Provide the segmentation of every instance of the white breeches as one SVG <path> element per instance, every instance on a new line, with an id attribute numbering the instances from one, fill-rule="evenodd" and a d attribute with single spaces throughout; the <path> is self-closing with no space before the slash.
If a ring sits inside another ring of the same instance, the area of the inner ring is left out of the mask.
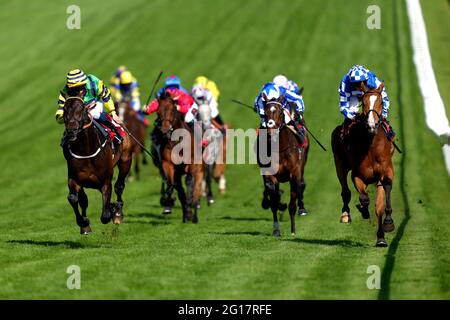
<path id="1" fill-rule="evenodd" d="M 94 119 L 99 119 L 100 116 L 103 111 L 104 107 L 102 102 L 97 101 L 95 106 L 94 107 L 89 109 L 89 112 L 93 118 Z"/>

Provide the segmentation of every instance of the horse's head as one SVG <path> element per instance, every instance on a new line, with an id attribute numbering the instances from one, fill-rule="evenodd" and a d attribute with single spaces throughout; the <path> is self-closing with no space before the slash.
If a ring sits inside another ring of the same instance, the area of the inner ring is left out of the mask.
<path id="1" fill-rule="evenodd" d="M 365 118 L 366 125 L 368 129 L 371 134 L 375 134 L 381 122 L 381 118 L 383 102 L 382 97 L 382 92 L 384 88 L 384 81 L 377 89 L 369 89 L 364 82 L 361 84 L 361 88 L 364 93 L 362 99 L 363 110 L 363 114 Z"/>
<path id="2" fill-rule="evenodd" d="M 77 139 L 78 133 L 88 126 L 92 123 L 92 117 L 89 113 L 87 108 L 85 107 L 83 99 L 77 96 L 71 96 L 66 98 L 64 105 L 64 119 L 66 135 L 70 141 L 74 141 Z"/>
<path id="3" fill-rule="evenodd" d="M 283 116 L 284 118 L 283 110 L 283 106 L 284 94 L 277 99 L 268 100 L 263 92 L 263 98 L 265 102 L 266 100 L 265 107 L 265 113 L 264 117 L 268 130 L 276 130 L 280 129 L 283 123 Z"/>
<path id="4" fill-rule="evenodd" d="M 174 101 L 171 96 L 168 92 L 163 92 L 158 99 L 159 106 L 157 111 L 159 127 L 163 135 L 170 136 L 173 130 L 173 125 L 177 117 L 177 109 Z"/>
<path id="5" fill-rule="evenodd" d="M 200 120 L 206 128 L 211 126 L 212 119 L 211 114 L 211 109 L 208 103 L 200 102 L 198 108 L 198 112 Z"/>

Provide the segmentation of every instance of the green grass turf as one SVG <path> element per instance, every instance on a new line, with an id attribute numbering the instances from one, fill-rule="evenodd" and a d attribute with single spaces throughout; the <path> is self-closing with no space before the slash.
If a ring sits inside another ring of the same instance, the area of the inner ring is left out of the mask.
<path id="1" fill-rule="evenodd" d="M 438 141 L 426 127 L 413 63 L 404 1 L 375 1 L 382 8 L 382 30 L 367 30 L 366 23 L 368 1 L 250 1 L 208 0 L 110 1 L 107 5 L 101 2 L 79 1 L 82 12 L 81 30 L 67 30 L 65 26 L 67 1 L 34 2 L 22 0 L 2 3 L 0 14 L 0 75 L 0 108 L 2 115 L 0 168 L 0 298 L 111 299 L 147 298 L 154 299 L 318 299 L 369 299 L 450 298 L 449 255 L 449 180 Z M 283 237 L 273 239 L 271 213 L 260 208 L 261 179 L 255 165 L 234 165 L 227 167 L 228 192 L 209 208 L 203 202 L 198 225 L 182 224 L 179 205 L 171 216 L 161 216 L 158 193 L 160 180 L 154 166 L 145 166 L 142 181 L 128 183 L 124 194 L 126 214 L 125 223 L 118 228 L 100 223 L 100 193 L 89 189 L 90 206 L 88 212 L 94 233 L 80 237 L 71 208 L 67 202 L 66 165 L 59 146 L 59 140 L 63 130 L 54 120 L 57 96 L 68 70 L 78 66 L 107 80 L 118 64 L 126 64 L 139 78 L 145 96 L 159 70 L 178 73 L 188 88 L 197 75 L 204 74 L 216 80 L 222 92 L 220 108 L 224 119 L 235 128 L 255 128 L 259 122 L 257 116 L 250 111 L 231 104 L 229 99 L 236 98 L 251 103 L 263 83 L 279 72 L 305 85 L 306 117 L 311 130 L 330 149 L 325 153 L 313 143 L 307 165 L 305 202 L 312 215 L 297 218 L 298 233 L 290 237 L 287 215 L 282 223 Z M 354 192 L 352 202 L 353 224 L 339 225 L 341 198 L 329 144 L 331 131 L 340 121 L 337 90 L 340 78 L 355 62 L 364 64 L 384 79 L 392 102 L 390 117 L 404 153 L 394 155 L 396 175 L 393 192 L 393 212 L 397 230 L 386 237 L 390 245 L 387 249 L 374 248 L 376 227 L 373 222 L 363 220 L 354 208 L 358 198 Z M 382 273 L 381 291 L 366 288 L 367 267 L 378 264 Z M 66 268 L 73 263 L 81 267 L 81 290 L 68 290 Z M 449 77 L 441 77 L 440 84 L 446 89 L 449 85 Z M 446 65 L 448 59 L 444 56 L 437 63 Z"/>

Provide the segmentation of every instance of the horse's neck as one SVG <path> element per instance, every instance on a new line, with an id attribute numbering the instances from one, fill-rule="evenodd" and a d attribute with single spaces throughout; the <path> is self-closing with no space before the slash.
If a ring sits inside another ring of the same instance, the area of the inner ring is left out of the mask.
<path id="1" fill-rule="evenodd" d="M 85 129 L 84 129 L 79 133 L 76 141 L 70 144 L 71 149 L 75 151 L 76 150 L 83 150 L 88 152 L 91 151 L 96 151 L 93 149 L 96 149 L 100 147 L 100 139 L 98 135 L 97 129 L 95 129 L 94 125 L 91 125 L 91 126 Z"/>

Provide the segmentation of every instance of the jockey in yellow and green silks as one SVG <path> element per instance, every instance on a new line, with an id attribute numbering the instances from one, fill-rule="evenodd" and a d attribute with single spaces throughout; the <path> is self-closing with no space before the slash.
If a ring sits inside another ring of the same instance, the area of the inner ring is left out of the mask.
<path id="1" fill-rule="evenodd" d="M 105 114 L 109 113 L 116 122 L 120 124 L 121 122 L 115 111 L 115 107 L 108 89 L 104 84 L 104 82 L 92 74 L 85 74 L 81 69 L 73 69 L 67 75 L 67 79 L 66 84 L 59 96 L 58 103 L 58 108 L 56 112 L 56 120 L 59 124 L 64 122 L 64 104 L 66 99 L 65 96 L 78 96 L 82 98 L 86 106 L 90 106 L 89 111 L 94 120 L 107 126 L 115 132 L 120 139 L 121 136 L 116 127 Z"/>

